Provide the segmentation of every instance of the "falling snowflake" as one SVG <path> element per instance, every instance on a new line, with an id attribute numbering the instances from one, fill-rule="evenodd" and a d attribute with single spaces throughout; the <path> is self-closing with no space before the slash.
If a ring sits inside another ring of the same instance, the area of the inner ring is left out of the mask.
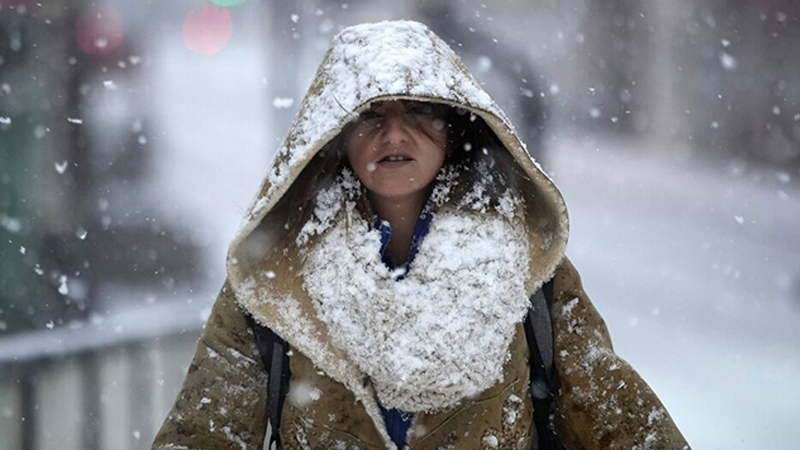
<path id="1" fill-rule="evenodd" d="M 68 280 L 66 275 L 61 275 L 59 279 L 59 283 L 60 283 L 58 290 L 60 294 L 65 296 L 69 294 L 69 289 L 67 285 L 67 280 Z"/>
<path id="2" fill-rule="evenodd" d="M 733 56 L 723 51 L 720 55 L 720 61 L 724 69 L 731 71 L 737 68 L 738 64 L 737 60 Z"/>
<path id="3" fill-rule="evenodd" d="M 283 109 L 288 108 L 292 106 L 294 102 L 294 98 L 282 97 L 277 97 L 273 99 L 273 106 L 278 109 Z"/>

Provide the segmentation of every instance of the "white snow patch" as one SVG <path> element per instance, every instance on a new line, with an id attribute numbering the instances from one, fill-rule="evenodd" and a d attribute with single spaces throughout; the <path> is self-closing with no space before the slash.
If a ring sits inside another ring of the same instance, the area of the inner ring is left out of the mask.
<path id="1" fill-rule="evenodd" d="M 61 163 L 57 162 L 54 164 L 56 172 L 60 174 L 66 173 L 65 172 L 68 166 L 68 161 L 64 160 L 66 161 L 60 162 Z"/>
<path id="2" fill-rule="evenodd" d="M 658 409 L 654 408 L 648 415 L 648 419 L 647 421 L 648 425 L 652 425 L 653 424 L 657 421 L 663 419 L 665 416 L 666 411 L 665 410 L 660 408 Z"/>
<path id="3" fill-rule="evenodd" d="M 11 233 L 18 233 L 21 229 L 21 221 L 16 218 L 8 216 L 5 214 L 0 214 L 0 226 L 1 226 Z"/>
<path id="4" fill-rule="evenodd" d="M 61 275 L 59 279 L 59 283 L 58 291 L 60 294 L 65 296 L 69 294 L 69 289 L 67 283 L 69 278 L 65 275 Z"/>
<path id="5" fill-rule="evenodd" d="M 464 398 L 482 392 L 500 380 L 516 324 L 522 320 L 530 305 L 521 274 L 528 271 L 529 249 L 523 226 L 494 211 L 491 215 L 465 209 L 454 212 L 443 209 L 436 212 L 407 277 L 397 282 L 380 257 L 381 232 L 371 227 L 351 205 L 344 207 L 345 217 L 337 219 L 309 252 L 303 271 L 304 287 L 336 346 L 345 350 L 351 358 L 371 378 L 382 405 L 412 412 L 435 410 L 454 405 Z M 315 215 L 322 223 L 334 222 L 334 213 L 343 209 L 340 202 L 328 202 L 330 194 L 324 191 L 318 205 L 325 205 Z M 435 189 L 445 190 L 447 183 L 440 183 Z"/>
<path id="6" fill-rule="evenodd" d="M 738 65 L 738 61 L 734 57 L 729 54 L 725 52 L 721 52 L 719 57 L 721 62 L 722 66 L 725 70 L 732 71 L 736 69 Z"/>
<path id="7" fill-rule="evenodd" d="M 274 98 L 272 103 L 274 108 L 281 109 L 285 109 L 290 107 L 294 104 L 294 100 L 293 98 L 285 97 L 277 97 L 275 98 Z"/>
<path id="8" fill-rule="evenodd" d="M 296 244 L 300 247 L 304 246 L 313 236 L 320 234 L 329 228 L 332 224 L 335 218 L 341 209 L 342 204 L 346 202 L 346 207 L 351 208 L 355 205 L 354 200 L 360 189 L 360 183 L 351 170 L 345 168 L 336 182 L 326 189 L 321 190 L 318 194 L 316 199 L 317 205 L 312 218 L 304 224 L 296 239 Z"/>
<path id="9" fill-rule="evenodd" d="M 562 314 L 566 316 L 571 316 L 574 309 L 578 304 L 579 302 L 579 298 L 575 297 L 564 305 L 562 308 Z"/>
<path id="10" fill-rule="evenodd" d="M 298 380 L 292 382 L 288 396 L 289 400 L 296 406 L 303 407 L 320 399 L 322 394 L 322 392 L 316 387 L 307 381 L 303 380 Z"/>
<path id="11" fill-rule="evenodd" d="M 242 450 L 247 450 L 247 444 L 238 436 L 231 432 L 230 426 L 226 426 L 221 429 L 229 440 L 239 445 Z"/>

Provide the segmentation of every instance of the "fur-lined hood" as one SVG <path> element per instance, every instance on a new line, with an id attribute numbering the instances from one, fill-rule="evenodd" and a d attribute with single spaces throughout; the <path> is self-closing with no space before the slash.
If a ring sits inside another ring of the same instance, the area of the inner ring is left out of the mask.
<path id="1" fill-rule="evenodd" d="M 376 422 L 381 420 L 374 392 L 357 366 L 332 344 L 325 326 L 315 313 L 301 280 L 302 258 L 275 246 L 285 235 L 286 216 L 274 209 L 317 152 L 373 101 L 405 99 L 443 103 L 462 108 L 482 118 L 498 137 L 524 175 L 525 218 L 532 255 L 525 285 L 526 290 L 532 293 L 551 277 L 562 259 L 567 242 L 569 225 L 566 206 L 559 190 L 529 154 L 510 121 L 473 77 L 460 59 L 447 44 L 424 25 L 410 21 L 393 21 L 347 27 L 334 37 L 283 143 L 277 151 L 273 166 L 268 172 L 229 249 L 227 263 L 228 277 L 238 303 L 258 321 L 274 331 L 292 346 L 308 356 L 317 367 L 353 391 Z"/>

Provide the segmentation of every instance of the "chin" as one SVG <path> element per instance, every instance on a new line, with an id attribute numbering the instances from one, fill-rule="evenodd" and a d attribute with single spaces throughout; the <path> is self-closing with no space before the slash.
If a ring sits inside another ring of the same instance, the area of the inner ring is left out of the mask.
<path id="1" fill-rule="evenodd" d="M 424 186 L 409 183 L 397 183 L 385 184 L 380 186 L 376 186 L 375 189 L 369 189 L 375 194 L 381 197 L 389 198 L 396 197 L 404 197 L 416 194 L 423 190 Z"/>

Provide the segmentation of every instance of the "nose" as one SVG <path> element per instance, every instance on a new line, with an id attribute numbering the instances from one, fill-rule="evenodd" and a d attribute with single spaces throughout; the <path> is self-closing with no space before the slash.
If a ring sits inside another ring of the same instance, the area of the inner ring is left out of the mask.
<path id="1" fill-rule="evenodd" d="M 386 113 L 381 128 L 381 143 L 384 145 L 389 145 L 396 146 L 400 144 L 406 143 L 410 140 L 408 125 L 405 120 L 403 110 L 399 111 L 386 111 Z"/>

